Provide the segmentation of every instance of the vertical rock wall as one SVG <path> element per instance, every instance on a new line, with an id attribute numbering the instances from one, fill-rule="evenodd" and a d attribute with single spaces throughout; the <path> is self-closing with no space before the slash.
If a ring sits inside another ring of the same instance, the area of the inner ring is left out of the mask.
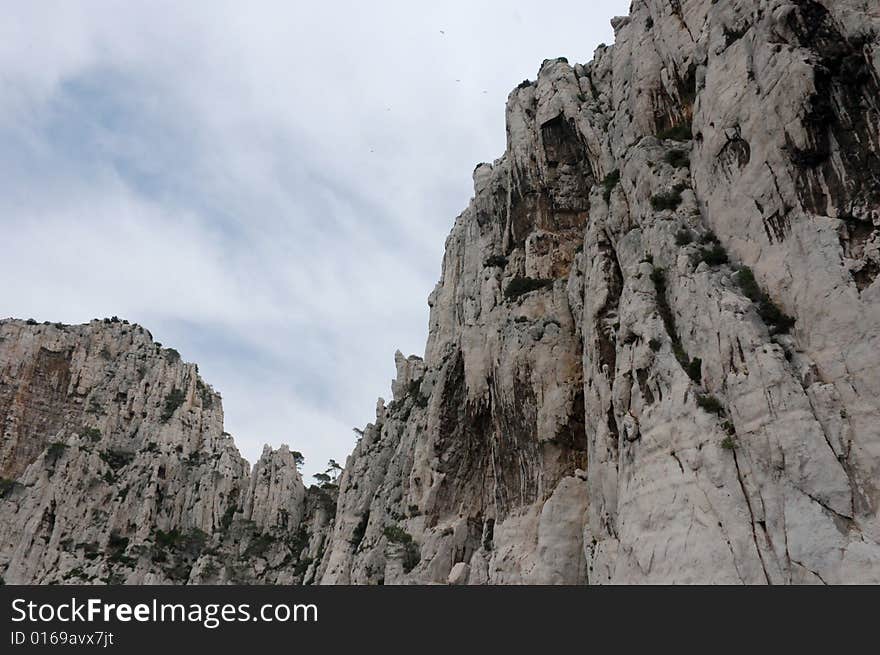
<path id="1" fill-rule="evenodd" d="M 338 521 L 321 579 L 325 582 L 686 582 L 771 583 L 880 581 L 877 515 L 880 304 L 876 279 L 880 220 L 878 10 L 864 2 L 693 2 L 634 1 L 630 17 L 615 19 L 616 44 L 599 48 L 591 64 L 571 66 L 562 59 L 544 62 L 536 82 L 520 84 L 507 101 L 508 148 L 503 158 L 474 170 L 475 196 L 448 238 L 441 282 L 429 300 L 432 310 L 425 360 L 399 360 L 394 402 L 381 406 L 342 479 Z M 400 525 L 419 547 L 401 548 Z"/>

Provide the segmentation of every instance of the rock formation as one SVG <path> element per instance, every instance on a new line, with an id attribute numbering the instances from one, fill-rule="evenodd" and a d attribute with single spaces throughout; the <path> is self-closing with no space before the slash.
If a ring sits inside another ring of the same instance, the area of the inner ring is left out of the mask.
<path id="1" fill-rule="evenodd" d="M 446 245 L 441 280 L 430 297 L 430 327 L 424 359 L 398 355 L 392 402 L 380 402 L 335 487 L 305 489 L 288 450 L 267 451 L 251 474 L 223 429 L 218 396 L 170 351 L 160 349 L 141 328 L 116 323 L 57 328 L 7 320 L 0 329 L 0 455 L 6 497 L 0 503 L 0 565 L 8 582 L 123 581 L 385 583 L 735 583 L 758 584 L 880 582 L 880 86 L 880 8 L 869 0 L 634 0 L 629 17 L 614 19 L 615 46 L 600 46 L 587 66 L 547 59 L 534 80 L 511 92 L 507 106 L 508 147 L 502 158 L 474 169 L 474 199 L 456 221 Z"/>
<path id="2" fill-rule="evenodd" d="M 251 473 L 224 427 L 219 394 L 201 380 L 195 365 L 183 363 L 175 350 L 161 348 L 144 328 L 111 318 L 79 326 L 13 321 L 0 322 L 0 418 L 3 432 L 0 453 L 0 569 L 6 583 L 292 583 L 310 580 L 309 566 L 322 547 L 323 536 L 334 509 L 335 493 L 316 488 L 306 491 L 291 453 L 285 446 L 274 452 L 267 449 Z"/>

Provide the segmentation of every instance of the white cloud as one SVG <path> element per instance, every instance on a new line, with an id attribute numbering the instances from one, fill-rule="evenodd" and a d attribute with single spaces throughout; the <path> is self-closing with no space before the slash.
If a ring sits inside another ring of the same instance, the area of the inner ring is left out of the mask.
<path id="1" fill-rule="evenodd" d="M 352 443 L 351 427 L 372 420 L 376 396 L 388 395 L 395 348 L 421 354 L 426 336 L 427 296 L 438 277 L 445 235 L 470 196 L 470 175 L 476 162 L 494 159 L 504 150 L 504 100 L 521 79 L 534 76 L 542 58 L 563 55 L 574 61 L 588 60 L 599 41 L 610 41 L 609 17 L 627 10 L 626 1 L 556 3 L 553 7 L 513 2 L 455 2 L 416 7 L 413 3 L 107 2 L 17 3 L 7 9 L 0 30 L 0 274 L 17 281 L 0 299 L 0 314 L 70 322 L 116 314 L 146 325 L 161 342 L 177 347 L 224 396 L 227 423 L 248 459 L 255 459 L 263 442 L 284 443 L 307 454 L 307 473 L 330 457 L 343 461 Z"/>

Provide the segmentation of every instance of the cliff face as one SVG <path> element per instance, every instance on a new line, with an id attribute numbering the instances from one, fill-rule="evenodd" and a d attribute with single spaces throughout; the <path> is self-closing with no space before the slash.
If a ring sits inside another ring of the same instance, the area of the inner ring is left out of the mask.
<path id="1" fill-rule="evenodd" d="M 201 380 L 194 365 L 183 363 L 174 349 L 164 349 L 140 326 L 110 320 L 81 326 L 31 325 L 21 321 L 0 321 L 0 419 L 4 435 L 0 449 L 0 565 L 6 583 L 66 583 L 302 582 L 311 559 L 310 533 L 329 519 L 323 491 L 306 491 L 288 448 L 266 450 L 251 474 L 229 435 L 223 432 L 220 397 Z"/>
<path id="2" fill-rule="evenodd" d="M 880 211 L 878 10 L 863 2 L 691 2 L 634 2 L 630 17 L 615 20 L 616 46 L 599 49 L 588 66 L 546 61 L 536 80 L 513 91 L 507 106 L 508 148 L 502 159 L 475 169 L 475 196 L 448 238 L 441 282 L 431 297 L 431 324 L 425 360 L 399 360 L 393 403 L 381 406 L 343 475 L 337 520 L 323 582 L 741 582 L 754 583 L 880 581 L 878 503 L 880 308 L 877 277 Z M 419 562 L 385 535 L 388 525 L 402 526 L 420 547 Z"/>
<path id="3" fill-rule="evenodd" d="M 629 17 L 615 19 L 616 44 L 600 48 L 589 65 L 546 60 L 535 82 L 523 82 L 507 100 L 507 153 L 474 171 L 475 196 L 447 240 L 441 280 L 433 293 L 425 359 L 398 355 L 392 402 L 378 402 L 376 423 L 367 426 L 334 490 L 304 489 L 287 450 L 266 453 L 251 475 L 222 430 L 219 401 L 189 366 L 173 361 L 133 327 L 101 324 L 62 329 L 5 322 L 0 350 L 0 418 L 4 419 L 3 476 L 18 479 L 0 503 L 0 534 L 7 581 L 54 581 L 61 561 L 83 566 L 57 526 L 87 532 L 85 511 L 107 511 L 102 530 L 77 539 L 107 544 L 114 533 L 130 538 L 123 556 L 133 558 L 136 544 L 155 551 L 150 531 L 199 529 L 211 545 L 194 554 L 186 580 L 349 583 L 813 583 L 880 582 L 880 140 L 880 10 L 869 1 L 636 0 Z M 114 474 L 133 490 L 120 500 L 122 482 L 88 482 L 107 462 L 98 449 L 135 448 L 132 461 Z M 126 567 L 129 582 L 168 579 L 167 568 L 144 555 Z M 185 402 L 165 421 L 162 404 L 175 387 L 185 391 Z M 77 428 L 95 425 L 102 434 L 91 447 Z M 87 411 L 94 394 L 106 411 L 93 421 Z M 55 465 L 51 441 L 68 440 Z"/>

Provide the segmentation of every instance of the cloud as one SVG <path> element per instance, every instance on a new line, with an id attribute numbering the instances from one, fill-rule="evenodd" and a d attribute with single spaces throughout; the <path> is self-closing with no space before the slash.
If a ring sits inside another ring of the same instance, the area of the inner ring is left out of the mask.
<path id="1" fill-rule="evenodd" d="M 426 337 L 427 296 L 438 279 L 445 235 L 470 196 L 473 164 L 496 158 L 504 149 L 504 100 L 520 79 L 533 76 L 543 58 L 562 55 L 586 61 L 599 41 L 611 41 L 610 16 L 627 11 L 626 1 L 562 3 L 549 8 L 512 2 L 445 3 L 427 8 L 403 2 L 364 3 L 188 2 L 19 2 L 7 10 L 0 31 L 0 274 L 15 281 L 0 299 L 0 314 L 73 322 L 115 314 L 143 324 L 163 343 L 177 347 L 223 395 L 227 426 L 252 462 L 264 442 L 302 450 L 315 471 L 330 457 L 343 461 L 354 440 L 350 428 L 372 420 L 376 396 L 388 396 L 395 349 L 421 354 Z"/>

